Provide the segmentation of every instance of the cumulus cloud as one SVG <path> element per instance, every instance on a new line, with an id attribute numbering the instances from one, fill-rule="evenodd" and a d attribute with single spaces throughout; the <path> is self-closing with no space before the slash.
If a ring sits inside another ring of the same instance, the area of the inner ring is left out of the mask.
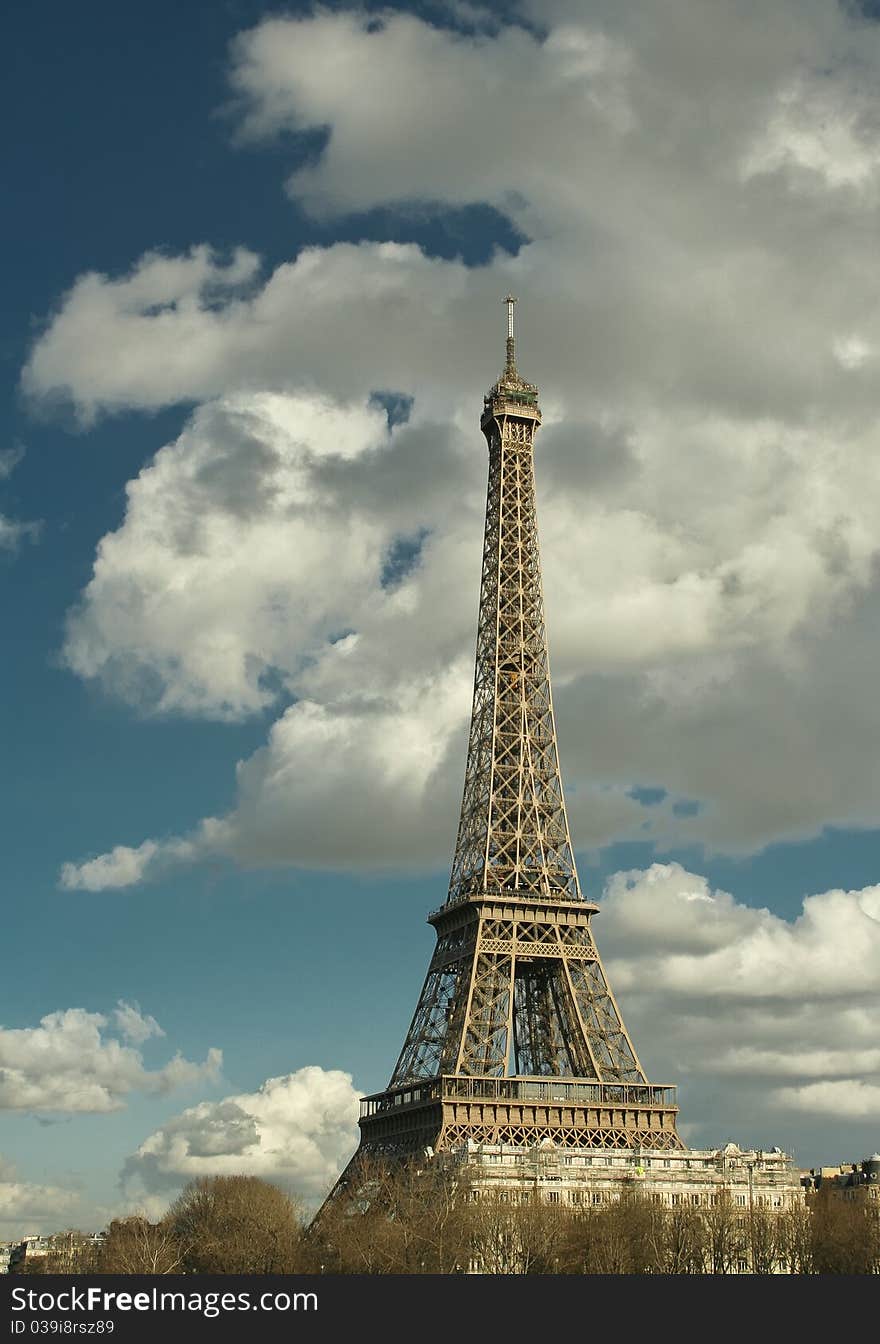
<path id="1" fill-rule="evenodd" d="M 836 890 L 805 897 L 801 916 L 789 923 L 765 909 L 754 909 L 709 886 L 705 878 L 674 863 L 614 875 L 607 884 L 596 925 L 597 940 L 633 1039 L 651 1042 L 651 1058 L 642 1060 L 653 1079 L 682 1082 L 686 1117 L 703 1129 L 740 1120 L 766 1136 L 783 1127 L 789 1132 L 804 1118 L 864 1125 L 855 1142 L 871 1143 L 870 1126 L 876 1127 L 880 1069 L 880 886 L 847 892 Z"/>
<path id="2" fill-rule="evenodd" d="M 139 1005 L 120 1000 L 113 1013 L 113 1018 L 117 1028 L 124 1038 L 133 1041 L 137 1046 L 153 1036 L 160 1037 L 166 1035 L 154 1017 L 142 1013 Z"/>
<path id="3" fill-rule="evenodd" d="M 436 353 L 437 331 L 429 331 L 425 314 L 434 309 L 432 327 L 456 293 L 463 300 L 470 279 L 464 265 L 428 258 L 414 244 L 366 243 L 304 249 L 294 261 L 280 265 L 261 285 L 254 281 L 225 303 L 216 288 L 230 272 L 238 280 L 244 267 L 234 262 L 227 266 L 204 244 L 183 257 L 143 256 L 124 277 L 90 274 L 78 280 L 34 348 L 21 376 L 25 393 L 37 403 L 72 403 L 82 424 L 91 424 L 98 415 L 132 407 L 151 411 L 175 403 L 205 400 L 230 391 L 305 391 L 316 388 L 347 399 L 386 386 L 398 352 L 404 360 L 395 375 L 429 390 Z M 424 327 L 423 340 L 413 342 L 413 322 Z M 469 366 L 463 351 L 454 361 L 462 372 Z M 92 332 L 92 344 L 84 347 L 82 331 Z M 170 267 L 174 283 L 168 284 L 163 267 Z M 249 255 L 249 279 L 258 261 Z"/>
<path id="4" fill-rule="evenodd" d="M 337 407 L 319 398 L 291 399 L 267 394 L 236 398 L 202 408 L 178 440 L 164 448 L 129 486 L 125 523 L 101 542 L 93 577 L 69 622 L 65 653 L 70 666 L 83 677 L 98 677 L 130 698 L 155 699 L 155 708 L 236 718 L 271 704 L 278 691 L 266 682 L 276 670 L 290 676 L 330 640 L 344 634 L 361 606 L 372 598 L 391 533 L 387 521 L 358 515 L 322 483 L 322 461 L 344 462 L 382 443 L 386 418 L 378 409 Z M 135 867 L 151 858 L 150 852 L 119 850 L 119 865 Z"/>
<path id="5" fill-rule="evenodd" d="M 195 861 L 203 851 L 193 841 L 177 838 L 158 842 L 148 840 L 136 847 L 118 845 L 111 851 L 80 863 L 66 862 L 61 867 L 59 878 L 61 887 L 67 890 L 80 890 L 97 891 L 122 889 L 139 884 L 148 873 L 152 877 L 171 866 Z M 207 820 L 201 827 L 206 836 L 212 827 Z"/>
<path id="6" fill-rule="evenodd" d="M 621 988 L 649 983 L 662 990 L 697 997 L 712 993 L 728 999 L 754 998 L 757 985 L 762 998 L 801 999 L 806 985 L 816 998 L 870 994 L 880 991 L 880 886 L 854 892 L 832 891 L 804 898 L 802 914 L 791 924 L 766 909 L 756 910 L 739 903 L 728 893 L 710 891 L 707 881 L 674 864 L 655 864 L 646 872 L 617 873 L 606 887 L 603 931 L 628 948 L 628 958 L 618 961 L 614 982 Z"/>
<path id="7" fill-rule="evenodd" d="M 203 403 L 129 486 L 125 519 L 100 542 L 93 576 L 67 626 L 68 666 L 148 710 L 235 718 L 276 709 L 266 748 L 240 766 L 232 808 L 183 837 L 154 837 L 67 865 L 62 880 L 70 889 L 133 885 L 171 863 L 219 854 L 252 862 L 333 863 L 312 798 L 337 802 L 336 863 L 440 862 L 451 847 L 463 763 L 485 465 L 475 424 L 482 393 L 500 364 L 498 297 L 511 287 L 522 295 L 521 366 L 541 383 L 545 420 L 537 451 L 543 554 L 561 748 L 577 844 L 634 838 L 744 852 L 839 825 L 880 824 L 873 667 L 880 658 L 880 607 L 875 520 L 880 506 L 875 350 L 880 349 L 880 278 L 873 247 L 877 214 L 880 28 L 819 0 L 775 0 L 750 16 L 724 3 L 672 0 L 656 12 L 555 0 L 529 8 L 541 34 L 510 25 L 463 35 L 403 14 L 327 13 L 265 20 L 236 41 L 229 73 L 246 139 L 325 126 L 323 151 L 294 170 L 288 186 L 300 206 L 323 217 L 417 202 L 432 210 L 488 202 L 526 239 L 516 257 L 499 252 L 482 268 L 428 256 L 414 244 L 359 242 L 309 248 L 265 275 L 249 250 L 219 257 L 205 243 L 176 258 L 147 253 L 123 276 L 80 276 L 34 345 L 22 381 L 33 400 L 71 402 L 84 422 L 114 410 Z M 411 420 L 388 431 L 370 394 L 390 389 L 413 399 Z M 398 542 L 418 539 L 417 561 L 400 583 L 388 583 L 386 563 Z M 661 806 L 642 807 L 632 785 L 666 789 Z"/>
<path id="8" fill-rule="evenodd" d="M 798 78 L 778 92 L 775 111 L 744 157 L 742 169 L 744 176 L 787 171 L 792 188 L 803 192 L 811 189 L 851 187 L 876 190 L 876 177 L 880 156 L 876 145 L 877 111 L 874 100 L 856 88 L 846 86 L 825 74 Z"/>
<path id="9" fill-rule="evenodd" d="M 218 1102 L 204 1102 L 179 1114 L 146 1139 L 126 1163 L 122 1176 L 123 1190 L 128 1198 L 142 1206 L 147 1199 L 154 1210 L 169 1199 L 189 1180 L 201 1176 L 244 1174 L 279 1182 L 312 1203 L 322 1198 L 357 1145 L 358 1096 L 349 1074 L 309 1065 L 287 1076 L 269 1079 L 256 1092 L 230 1096 Z"/>
<path id="10" fill-rule="evenodd" d="M 63 1225 L 79 1202 L 79 1193 L 61 1187 L 32 1183 L 19 1179 L 14 1165 L 0 1155 L 0 1234 L 15 1237 L 36 1233 L 48 1225 L 55 1229 Z"/>
<path id="11" fill-rule="evenodd" d="M 24 389 L 55 401 L 72 392 L 82 423 L 91 423 L 98 408 L 117 409 L 135 403 L 146 407 L 193 397 L 201 368 L 214 362 L 217 352 L 211 324 L 203 321 L 221 303 L 221 327 L 232 320 L 242 301 L 240 293 L 255 277 L 260 260 L 245 248 L 238 248 L 226 262 L 204 244 L 179 257 L 148 252 L 125 280 L 112 282 L 95 271 L 81 276 L 62 300 L 60 308 L 41 337 L 24 372 Z M 100 382 L 100 362 L 80 346 L 83 328 L 89 329 L 102 345 L 101 334 L 112 328 L 117 344 L 114 358 L 115 380 Z M 160 380 L 164 390 L 160 402 L 151 394 L 151 376 Z M 99 382 L 89 394 L 83 395 L 90 375 Z M 151 349 L 144 349 L 144 335 L 151 333 Z M 181 337 L 190 355 L 184 361 Z"/>
<path id="12" fill-rule="evenodd" d="M 124 888 L 137 883 L 141 880 L 150 861 L 156 854 L 158 847 L 155 842 L 147 841 L 137 847 L 117 846 L 110 852 L 78 865 L 66 863 L 62 866 L 60 879 L 62 886 L 68 889 L 83 889 L 95 891 Z"/>
<path id="13" fill-rule="evenodd" d="M 124 1108 L 126 1096 L 133 1091 L 167 1093 L 176 1087 L 217 1081 L 222 1064 L 222 1051 L 212 1047 L 202 1063 L 190 1062 L 179 1053 L 158 1069 L 146 1068 L 141 1051 L 114 1037 L 107 1016 L 74 1007 L 45 1015 L 37 1028 L 0 1028 L 0 1109 L 78 1113 L 106 1113 Z M 115 1029 L 125 1039 L 140 1045 L 152 1036 L 164 1035 L 154 1018 L 142 1015 L 138 1006 L 120 1001 L 114 1013 Z"/>
<path id="14" fill-rule="evenodd" d="M 780 1089 L 776 1095 L 780 1104 L 791 1108 L 825 1116 L 832 1119 L 839 1118 L 871 1121 L 876 1129 L 877 1118 L 880 1113 L 880 1084 L 864 1082 L 860 1079 L 846 1079 L 806 1085 L 802 1087 Z"/>

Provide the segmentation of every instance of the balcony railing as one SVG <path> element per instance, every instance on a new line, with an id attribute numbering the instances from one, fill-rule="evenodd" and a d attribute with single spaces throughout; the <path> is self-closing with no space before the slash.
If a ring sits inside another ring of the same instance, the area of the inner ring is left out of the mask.
<path id="1" fill-rule="evenodd" d="M 671 1085 L 598 1082 L 557 1078 L 506 1078 L 455 1076 L 444 1075 L 362 1098 L 361 1118 L 447 1099 L 458 1099 L 494 1102 L 527 1101 L 604 1106 L 668 1109 L 676 1107 L 676 1087 Z"/>

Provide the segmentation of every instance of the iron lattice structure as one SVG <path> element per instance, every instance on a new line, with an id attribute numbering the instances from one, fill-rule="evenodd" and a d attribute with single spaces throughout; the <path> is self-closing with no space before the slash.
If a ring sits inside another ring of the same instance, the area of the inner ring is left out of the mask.
<path id="1" fill-rule="evenodd" d="M 437 1150 L 470 1142 L 530 1144 L 546 1139 L 568 1148 L 682 1148 L 675 1126 L 675 1088 L 648 1083 L 619 1012 L 593 939 L 590 920 L 599 908 L 582 897 L 570 838 L 559 764 L 548 657 L 535 500 L 533 446 L 541 419 L 537 387 L 522 380 L 516 370 L 512 296 L 508 296 L 507 358 L 504 373 L 485 398 L 481 426 L 489 447 L 489 472 L 472 713 L 462 807 L 447 901 L 429 917 L 438 941 L 412 1022 L 387 1090 L 362 1102 L 360 1153 L 406 1154 L 429 1146 Z"/>

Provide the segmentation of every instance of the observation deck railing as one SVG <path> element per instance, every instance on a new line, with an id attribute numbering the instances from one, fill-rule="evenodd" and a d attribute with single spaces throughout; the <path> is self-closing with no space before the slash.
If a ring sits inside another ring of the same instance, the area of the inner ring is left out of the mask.
<path id="1" fill-rule="evenodd" d="M 498 1102 L 530 1101 L 595 1106 L 633 1107 L 665 1110 L 677 1108 L 675 1085 L 605 1082 L 559 1078 L 510 1078 L 444 1075 L 409 1084 L 363 1098 L 360 1104 L 362 1118 L 447 1099 Z"/>

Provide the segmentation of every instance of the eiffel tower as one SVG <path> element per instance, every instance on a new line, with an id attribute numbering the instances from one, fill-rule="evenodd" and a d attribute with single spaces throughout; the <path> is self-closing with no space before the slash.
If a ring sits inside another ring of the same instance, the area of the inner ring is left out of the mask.
<path id="1" fill-rule="evenodd" d="M 506 363 L 502 375 L 486 396 L 480 425 L 488 443 L 489 470 L 472 714 L 462 806 L 448 898 L 429 918 L 438 937 L 419 1002 L 387 1089 L 361 1102 L 361 1143 L 350 1167 L 365 1153 L 391 1157 L 482 1143 L 532 1146 L 548 1139 L 566 1149 L 649 1148 L 667 1150 L 685 1147 L 676 1132 L 675 1088 L 648 1082 L 623 1022 L 593 939 L 591 918 L 600 909 L 581 894 L 566 816 L 552 702 L 535 503 L 532 445 L 541 420 L 536 386 L 521 379 L 515 364 L 514 298 L 508 295 Z"/>

